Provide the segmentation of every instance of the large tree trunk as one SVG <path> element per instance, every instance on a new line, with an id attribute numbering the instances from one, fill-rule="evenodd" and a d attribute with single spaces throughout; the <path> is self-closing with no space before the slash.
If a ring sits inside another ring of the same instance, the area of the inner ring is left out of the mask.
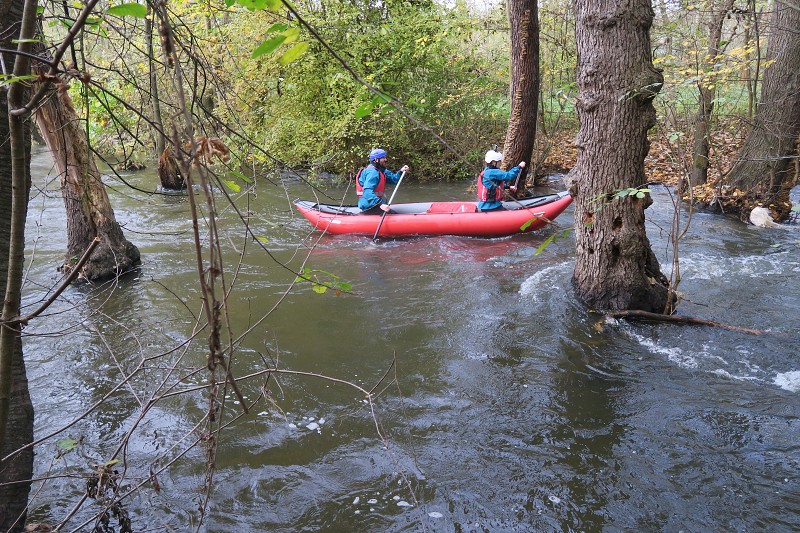
<path id="1" fill-rule="evenodd" d="M 535 141 L 537 125 L 537 113 L 539 86 L 539 30 L 537 0 L 510 0 L 509 18 L 511 27 L 511 110 L 508 129 L 503 149 L 504 159 L 503 168 L 507 169 L 522 161 L 531 162 Z M 525 189 L 527 167 L 520 173 L 518 189 L 521 194 Z"/>
<path id="2" fill-rule="evenodd" d="M 709 3 L 711 18 L 708 25 L 709 31 L 709 41 L 707 53 L 701 64 L 702 71 L 698 85 L 700 99 L 695 124 L 693 152 L 693 168 L 690 182 L 691 186 L 706 184 L 708 175 L 710 148 L 709 137 L 711 130 L 711 123 L 716 91 L 716 84 L 717 78 L 714 65 L 719 62 L 717 58 L 721 53 L 721 37 L 724 20 L 732 8 L 734 0 L 726 0 L 718 9 L 713 2 Z"/>
<path id="3" fill-rule="evenodd" d="M 64 87 L 59 87 L 46 100 L 36 113 L 37 122 L 51 152 L 60 175 L 62 193 L 67 215 L 67 253 L 64 266 L 65 271 L 69 271 L 96 237 L 100 237 L 102 241 L 82 270 L 81 275 L 91 281 L 108 279 L 127 271 L 140 262 L 139 248 L 126 240 L 115 216 L 95 162 L 89 148 L 86 135 L 69 96 Z"/>
<path id="4" fill-rule="evenodd" d="M 634 195 L 612 200 L 614 192 L 645 186 L 644 159 L 650 148 L 646 132 L 657 122 L 652 100 L 663 85 L 663 76 L 652 65 L 649 31 L 654 15 L 650 0 L 575 0 L 579 96 L 577 101 L 580 129 L 577 139 L 578 159 L 570 177 L 573 183 L 571 191 L 575 199 L 575 229 L 577 257 L 573 280 L 576 296 L 591 308 L 605 310 L 635 309 L 656 312 L 671 312 L 672 303 L 667 280 L 661 271 L 646 235 L 644 210 L 652 200 L 646 193 L 642 199 Z"/>
<path id="5" fill-rule="evenodd" d="M 18 326 L 2 328 L 0 344 L 0 532 L 18 532 L 24 529 L 27 503 L 33 469 L 33 450 L 29 447 L 2 462 L 2 458 L 33 442 L 33 412 Z M 11 117 L 8 108 L 18 106 L 25 94 L 18 83 L 10 97 L 5 86 L 0 87 L 0 293 L 5 295 L 6 301 L 3 307 L 3 318 L 19 316 L 19 290 L 22 280 L 24 254 L 24 221 L 30 184 L 30 129 L 22 117 Z M 17 48 L 11 40 L 20 39 L 20 23 L 23 17 L 24 0 L 0 2 L 0 47 L 7 49 Z M 15 65 L 15 55 L 3 54 L 3 63 L 7 66 Z M 11 248 L 12 239 L 17 240 L 17 247 Z M 15 287 L 11 292 L 5 293 L 8 285 Z M 30 20 L 26 28 L 32 29 L 33 25 Z M 29 12 L 35 14 L 35 3 Z M 17 227 L 22 219 L 23 228 Z"/>
<path id="6" fill-rule="evenodd" d="M 795 3 L 776 0 L 771 21 L 771 32 L 765 60 L 774 62 L 765 69 L 760 102 L 757 106 L 754 124 L 739 153 L 736 162 L 724 180 L 726 184 L 746 192 L 749 197 L 749 206 L 757 204 L 777 207 L 778 216 L 788 216 L 788 191 L 794 182 L 794 161 L 797 157 L 797 140 L 800 130 L 800 10 Z"/>

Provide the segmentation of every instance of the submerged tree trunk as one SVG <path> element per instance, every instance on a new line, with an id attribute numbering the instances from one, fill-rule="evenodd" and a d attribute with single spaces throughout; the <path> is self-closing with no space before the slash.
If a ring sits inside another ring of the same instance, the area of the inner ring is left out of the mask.
<path id="1" fill-rule="evenodd" d="M 82 270 L 81 275 L 91 281 L 108 279 L 127 271 L 140 262 L 139 248 L 126 240 L 115 216 L 87 141 L 86 132 L 79 127 L 83 122 L 79 120 L 68 94 L 63 85 L 50 95 L 36 113 L 37 122 L 51 152 L 60 176 L 62 193 L 67 215 L 67 252 L 64 268 L 68 272 L 97 235 L 102 241 Z"/>
<path id="2" fill-rule="evenodd" d="M 578 298 L 591 308 L 603 310 L 632 309 L 665 313 L 672 313 L 672 300 L 668 288 L 668 281 L 661 271 L 646 234 L 644 210 L 652 201 L 647 193 L 627 195 L 614 199 L 614 193 L 645 187 L 644 159 L 649 150 L 647 131 L 657 122 L 652 100 L 663 85 L 663 76 L 652 65 L 649 31 L 654 15 L 650 0 L 607 1 L 575 0 L 579 98 L 576 102 L 581 127 L 576 142 L 578 149 L 577 163 L 570 175 L 575 205 L 576 264 L 572 282 Z"/>
<path id="3" fill-rule="evenodd" d="M 18 324 L 10 323 L 0 331 L 0 531 L 16 533 L 23 531 L 33 469 L 33 448 L 9 455 L 33 442 L 33 409 L 30 396 Z M 10 109 L 19 107 L 25 95 L 22 84 L 16 83 L 9 89 L 0 85 L 0 294 L 4 294 L 3 319 L 15 319 L 19 314 L 24 255 L 24 223 L 30 184 L 30 130 L 24 117 L 11 116 Z M 0 48 L 11 49 L 16 47 L 13 40 L 32 36 L 35 16 L 35 3 L 28 7 L 26 33 L 21 35 L 20 24 L 23 18 L 24 0 L 0 3 Z M 15 64 L 17 55 L 3 54 L 3 65 L 13 66 L 16 75 L 28 73 L 29 63 L 26 59 Z"/>
<path id="4" fill-rule="evenodd" d="M 722 30 L 724 21 L 733 6 L 733 0 L 726 0 L 724 4 L 714 11 L 714 2 L 710 2 L 711 16 L 709 23 L 709 41 L 707 53 L 701 64 L 703 70 L 698 86 L 700 99 L 695 124 L 693 152 L 693 168 L 690 182 L 691 186 L 706 184 L 708 174 L 710 150 L 709 136 L 711 131 L 711 123 L 715 97 L 717 78 L 714 65 L 718 63 L 717 57 L 721 54 Z"/>
<path id="5" fill-rule="evenodd" d="M 771 21 L 771 32 L 765 60 L 774 62 L 765 69 L 760 102 L 757 106 L 753 129 L 749 134 L 740 150 L 736 162 L 724 180 L 725 184 L 745 192 L 749 197 L 748 208 L 760 204 L 774 209 L 781 219 L 789 214 L 788 192 L 794 182 L 794 162 L 797 157 L 797 141 L 800 129 L 800 9 L 788 2 L 776 0 Z"/>
<path id="6" fill-rule="evenodd" d="M 186 181 L 180 170 L 180 165 L 172 153 L 171 149 L 168 145 L 164 150 L 159 159 L 158 168 L 158 175 L 162 188 L 170 190 L 182 190 L 186 189 Z"/>
<path id="7" fill-rule="evenodd" d="M 537 127 L 537 113 L 539 86 L 539 30 L 537 0 L 510 0 L 509 18 L 511 27 L 511 110 L 508 129 L 503 150 L 503 167 L 507 169 L 522 161 L 530 163 L 532 159 Z M 518 189 L 521 193 L 525 190 L 526 174 L 530 165 L 524 168 L 520 175 Z"/>

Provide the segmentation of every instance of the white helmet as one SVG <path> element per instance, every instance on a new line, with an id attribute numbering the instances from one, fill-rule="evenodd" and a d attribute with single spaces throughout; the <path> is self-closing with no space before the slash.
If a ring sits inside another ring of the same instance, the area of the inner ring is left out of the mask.
<path id="1" fill-rule="evenodd" d="M 486 154 L 484 159 L 487 164 L 489 164 L 493 162 L 497 162 L 501 161 L 503 157 L 501 153 L 494 150 L 489 150 Z"/>

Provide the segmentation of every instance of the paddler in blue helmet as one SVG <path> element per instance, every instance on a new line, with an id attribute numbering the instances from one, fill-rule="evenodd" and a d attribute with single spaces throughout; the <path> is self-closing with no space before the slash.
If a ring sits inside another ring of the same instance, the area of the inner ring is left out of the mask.
<path id="1" fill-rule="evenodd" d="M 499 209 L 503 209 L 502 201 L 506 183 L 515 180 L 521 171 L 525 166 L 525 161 L 521 162 L 516 166 L 506 171 L 501 170 L 497 165 L 503 158 L 502 153 L 490 149 L 485 155 L 486 168 L 479 174 L 477 181 L 478 207 L 479 211 L 490 211 Z M 516 187 L 512 186 L 508 188 L 512 192 L 516 192 Z"/>
<path id="2" fill-rule="evenodd" d="M 403 173 L 409 170 L 408 165 L 404 165 L 399 172 L 392 172 L 386 168 L 387 151 L 381 148 L 374 148 L 369 155 L 369 164 L 358 172 L 356 176 L 356 191 L 358 198 L 358 207 L 365 213 L 379 213 L 383 211 L 390 212 L 390 207 L 383 198 L 386 183 L 397 184 Z"/>

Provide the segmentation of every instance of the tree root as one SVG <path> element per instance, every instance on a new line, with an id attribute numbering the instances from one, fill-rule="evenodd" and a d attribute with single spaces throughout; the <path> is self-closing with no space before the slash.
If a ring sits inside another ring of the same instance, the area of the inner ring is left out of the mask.
<path id="1" fill-rule="evenodd" d="M 744 328 L 720 323 L 708 320 L 697 318 L 682 316 L 668 315 L 636 310 L 623 310 L 619 311 L 611 311 L 606 313 L 606 316 L 617 318 L 637 318 L 661 322 L 680 323 L 687 324 L 711 326 L 756 335 L 761 335 L 764 331 Z"/>

